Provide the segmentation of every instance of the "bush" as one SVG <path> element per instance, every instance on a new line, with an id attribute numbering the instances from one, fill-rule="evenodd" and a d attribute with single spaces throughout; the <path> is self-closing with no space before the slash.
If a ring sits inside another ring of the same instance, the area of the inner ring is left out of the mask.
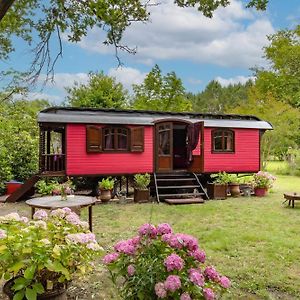
<path id="1" fill-rule="evenodd" d="M 150 174 L 146 173 L 144 174 L 135 174 L 134 176 L 134 180 L 136 189 L 141 190 L 147 190 L 150 183 L 150 178 L 151 180 Z"/>
<path id="2" fill-rule="evenodd" d="M 222 294 L 230 285 L 230 280 L 226 277 L 221 275 L 211 266 L 205 266 L 205 252 L 199 248 L 198 242 L 194 237 L 184 234 L 174 234 L 169 224 L 161 224 L 156 227 L 150 224 L 145 224 L 139 228 L 139 235 L 131 239 L 118 242 L 114 247 L 115 252 L 105 256 L 103 260 L 110 272 L 112 280 L 116 285 L 120 292 L 122 298 L 127 300 L 142 299 L 148 300 L 161 298 L 166 299 L 178 299 L 182 300 L 197 299 L 214 299 L 217 294 Z"/>

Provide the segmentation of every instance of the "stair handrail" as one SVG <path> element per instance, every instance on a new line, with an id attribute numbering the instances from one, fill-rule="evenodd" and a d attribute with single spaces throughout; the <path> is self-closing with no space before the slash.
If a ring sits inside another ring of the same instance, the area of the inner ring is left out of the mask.
<path id="1" fill-rule="evenodd" d="M 203 186 L 199 180 L 198 176 L 194 173 L 192 173 L 197 181 L 197 182 L 201 188 L 205 195 L 206 199 L 209 199 L 208 195 L 206 191 Z"/>
<path id="2" fill-rule="evenodd" d="M 153 173 L 155 186 L 156 194 L 157 202 L 160 203 L 159 195 L 158 191 L 157 182 L 156 173 Z"/>

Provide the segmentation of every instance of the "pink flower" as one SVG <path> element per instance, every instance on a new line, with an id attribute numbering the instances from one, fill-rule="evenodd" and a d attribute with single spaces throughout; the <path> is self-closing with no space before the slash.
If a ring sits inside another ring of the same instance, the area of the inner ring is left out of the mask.
<path id="1" fill-rule="evenodd" d="M 187 293 L 183 293 L 182 295 L 181 293 L 180 300 L 191 300 L 191 298 L 189 294 Z"/>
<path id="2" fill-rule="evenodd" d="M 0 239 L 3 239 L 7 237 L 6 231 L 1 229 L 0 230 Z"/>
<path id="3" fill-rule="evenodd" d="M 175 275 L 169 275 L 165 281 L 164 284 L 165 289 L 170 291 L 173 292 L 180 288 L 181 286 L 181 281 L 179 276 Z"/>
<path id="4" fill-rule="evenodd" d="M 202 250 L 196 249 L 198 250 L 192 251 L 190 251 L 189 254 L 191 256 L 198 261 L 202 263 L 204 263 L 206 258 L 206 255 L 204 251 Z"/>
<path id="5" fill-rule="evenodd" d="M 156 283 L 155 288 L 155 292 L 158 298 L 165 298 L 167 295 L 167 291 L 165 290 L 164 283 L 160 282 L 158 283 Z"/>
<path id="6" fill-rule="evenodd" d="M 65 217 L 66 221 L 67 221 L 72 224 L 75 225 L 81 225 L 81 222 L 79 217 L 76 213 L 72 212 L 71 212 Z"/>
<path id="7" fill-rule="evenodd" d="M 133 237 L 133 238 L 128 240 L 128 242 L 132 244 L 132 245 L 136 247 L 140 244 L 141 238 L 140 236 L 135 236 L 137 237 Z"/>
<path id="8" fill-rule="evenodd" d="M 30 220 L 26 217 L 21 217 L 20 220 L 21 221 L 25 223 L 28 223 L 29 221 Z"/>
<path id="9" fill-rule="evenodd" d="M 150 224 L 146 224 L 142 225 L 139 229 L 139 235 L 142 236 L 149 236 L 151 238 L 155 238 L 157 235 L 157 231 L 154 225 Z"/>
<path id="10" fill-rule="evenodd" d="M 41 220 L 46 219 L 48 218 L 48 214 L 47 213 L 45 210 L 37 210 L 33 216 L 33 219 L 37 220 Z"/>
<path id="11" fill-rule="evenodd" d="M 70 243 L 79 244 L 87 244 L 91 242 L 92 243 L 97 243 L 96 240 L 95 235 L 92 233 L 77 233 L 73 234 L 69 234 L 66 236 L 66 240 L 72 242 Z"/>
<path id="12" fill-rule="evenodd" d="M 227 288 L 226 289 L 230 287 L 231 283 L 229 279 L 225 276 L 223 276 L 219 279 L 219 283 L 223 288 Z"/>
<path id="13" fill-rule="evenodd" d="M 108 254 L 104 256 L 102 260 L 104 264 L 109 264 L 115 261 L 119 258 L 119 254 L 117 253 L 110 253 L 112 254 Z"/>
<path id="14" fill-rule="evenodd" d="M 157 234 L 160 235 L 168 234 L 172 233 L 172 229 L 170 225 L 167 223 L 161 223 L 163 224 L 159 224 L 157 227 Z"/>
<path id="15" fill-rule="evenodd" d="M 170 247 L 177 249 L 181 249 L 184 247 L 191 251 L 195 251 L 199 248 L 197 239 L 192 236 L 184 234 L 182 234 L 178 233 L 180 234 L 175 234 L 170 237 L 169 238 L 166 242 L 168 243 Z"/>
<path id="16" fill-rule="evenodd" d="M 213 300 L 215 299 L 215 295 L 212 289 L 208 288 L 204 288 L 206 289 L 203 289 L 204 298 L 207 300 Z"/>
<path id="17" fill-rule="evenodd" d="M 87 247 L 89 249 L 94 250 L 92 251 L 96 251 L 100 250 L 100 245 L 99 247 L 98 243 L 95 243 L 94 242 L 87 244 L 86 248 Z"/>
<path id="18" fill-rule="evenodd" d="M 166 234 L 162 235 L 162 240 L 167 243 L 168 243 L 171 238 L 173 235 L 171 234 Z"/>
<path id="19" fill-rule="evenodd" d="M 217 271 L 216 271 L 214 267 L 210 266 L 206 267 L 206 268 L 204 272 L 204 275 L 209 279 L 215 282 L 218 282 L 220 278 L 220 276 Z"/>
<path id="20" fill-rule="evenodd" d="M 164 264 L 167 269 L 168 273 L 169 272 L 173 270 L 182 270 L 184 266 L 184 262 L 182 258 L 176 254 L 171 254 L 164 260 Z"/>
<path id="21" fill-rule="evenodd" d="M 67 214 L 71 213 L 72 211 L 69 207 L 65 207 L 61 209 Z"/>
<path id="22" fill-rule="evenodd" d="M 50 216 L 62 218 L 66 217 L 65 216 L 65 211 L 62 209 L 56 209 L 52 211 L 51 210 Z"/>
<path id="23" fill-rule="evenodd" d="M 129 276 L 133 276 L 135 273 L 135 267 L 133 265 L 129 265 L 127 268 L 127 272 Z"/>
<path id="24" fill-rule="evenodd" d="M 134 254 L 136 249 L 131 240 L 123 240 L 119 242 L 114 246 L 114 248 L 116 252 L 123 253 L 128 255 L 132 255 Z"/>
<path id="25" fill-rule="evenodd" d="M 204 286 L 204 277 L 200 272 L 199 270 L 195 269 L 190 269 L 189 272 L 189 277 L 190 281 L 196 285 L 201 287 Z"/>

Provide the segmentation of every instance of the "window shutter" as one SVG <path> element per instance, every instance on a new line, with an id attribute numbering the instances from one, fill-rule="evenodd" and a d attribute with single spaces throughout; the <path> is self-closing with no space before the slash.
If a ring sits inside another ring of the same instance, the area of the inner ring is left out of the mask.
<path id="1" fill-rule="evenodd" d="M 90 125 L 86 127 L 86 146 L 87 152 L 102 152 L 102 129 L 96 126 L 95 126 Z"/>
<path id="2" fill-rule="evenodd" d="M 144 150 L 144 127 L 134 127 L 136 128 L 131 128 L 131 151 L 134 152 L 143 152 Z"/>

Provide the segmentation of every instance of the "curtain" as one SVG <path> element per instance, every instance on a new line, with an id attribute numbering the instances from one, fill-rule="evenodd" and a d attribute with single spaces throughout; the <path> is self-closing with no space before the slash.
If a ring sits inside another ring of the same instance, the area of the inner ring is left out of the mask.
<path id="1" fill-rule="evenodd" d="M 190 124 L 187 127 L 187 160 L 188 164 L 191 164 L 193 160 L 193 156 L 192 154 L 193 150 L 197 147 L 199 140 L 199 136 L 200 132 L 201 124 L 199 121 L 198 123 Z"/>

